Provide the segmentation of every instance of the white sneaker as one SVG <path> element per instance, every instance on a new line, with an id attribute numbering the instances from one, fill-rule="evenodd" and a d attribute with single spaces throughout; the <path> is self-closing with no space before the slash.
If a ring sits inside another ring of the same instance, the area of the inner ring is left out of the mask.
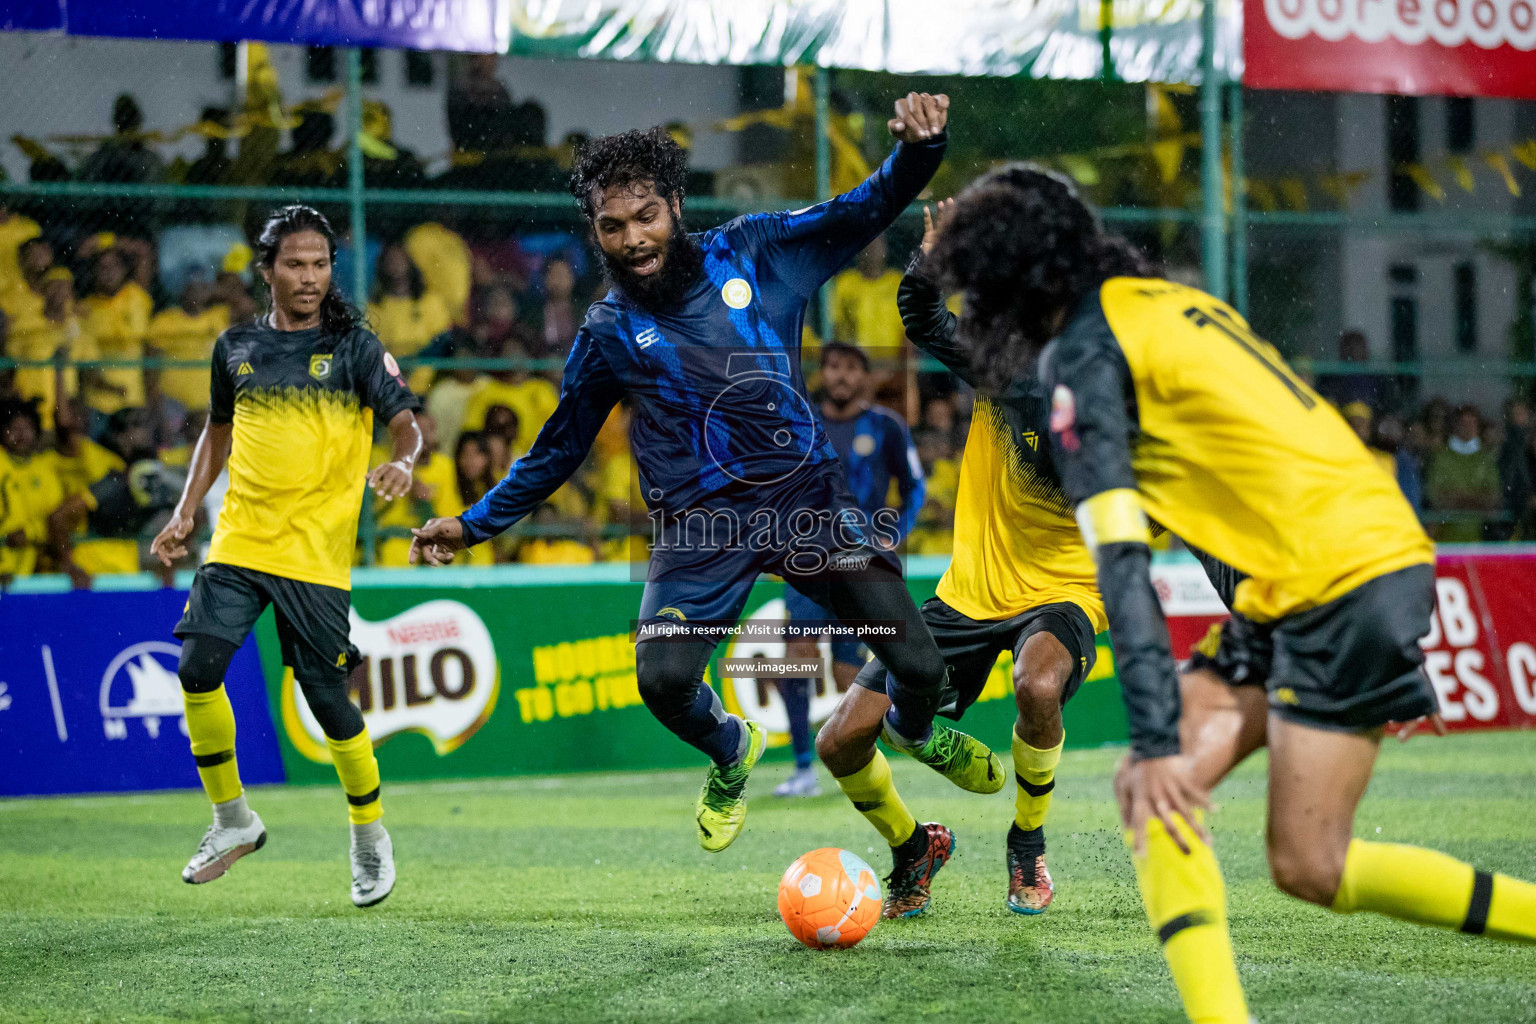
<path id="1" fill-rule="evenodd" d="M 203 884 L 221 877 L 237 860 L 262 848 L 267 838 L 264 826 L 258 815 L 252 812 L 250 824 L 238 828 L 209 826 L 196 852 L 183 870 L 182 879 L 189 884 Z"/>
<path id="2" fill-rule="evenodd" d="M 351 898 L 355 906 L 368 907 L 381 903 L 391 892 L 396 882 L 396 871 L 393 856 L 392 841 L 383 827 L 379 825 L 379 838 L 373 842 L 360 841 L 354 836 L 350 850 L 352 874 Z"/>
<path id="3" fill-rule="evenodd" d="M 774 795 L 782 797 L 813 797 L 820 796 L 822 792 L 814 767 L 796 771 L 784 782 L 774 789 Z"/>

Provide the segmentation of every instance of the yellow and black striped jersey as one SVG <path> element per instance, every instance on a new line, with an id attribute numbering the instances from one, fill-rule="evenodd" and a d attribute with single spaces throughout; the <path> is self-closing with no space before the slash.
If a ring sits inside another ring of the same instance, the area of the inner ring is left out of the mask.
<path id="1" fill-rule="evenodd" d="M 217 522 L 207 561 L 244 567 L 295 580 L 349 589 L 350 570 L 375 418 L 386 423 L 400 412 L 419 408 L 419 402 L 400 376 L 398 367 L 372 332 L 359 328 L 339 336 L 319 328 L 285 333 L 259 321 L 226 330 L 214 345 L 209 413 L 212 423 L 233 423 L 228 491 Z"/>
<path id="2" fill-rule="evenodd" d="M 1096 584 L 1094 561 L 1083 541 L 1051 457 L 1048 435 L 1049 399 L 1037 378 L 1021 377 L 995 398 L 978 393 L 960 467 L 951 563 L 938 585 L 937 596 L 957 611 L 976 620 L 1002 620 L 1048 603 L 1071 602 L 1081 607 L 1098 632 L 1108 624 Z M 902 281 L 897 301 L 910 339 L 969 383 L 975 383 L 968 356 L 955 342 L 955 317 L 945 308 L 940 290 L 913 265 Z"/>

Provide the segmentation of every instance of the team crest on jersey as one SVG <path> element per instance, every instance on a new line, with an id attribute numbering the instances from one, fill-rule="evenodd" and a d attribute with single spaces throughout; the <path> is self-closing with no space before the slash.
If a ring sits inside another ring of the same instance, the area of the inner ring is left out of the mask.
<path id="1" fill-rule="evenodd" d="M 1075 430 L 1075 397 L 1071 389 L 1059 383 L 1052 393 L 1052 407 L 1049 424 L 1051 432 L 1059 436 L 1063 448 L 1069 451 L 1077 451 L 1080 442 Z"/>
<path id="2" fill-rule="evenodd" d="M 853 451 L 860 456 L 867 457 L 874 453 L 876 446 L 875 438 L 869 434 L 859 434 L 854 439 L 852 447 Z"/>
<path id="3" fill-rule="evenodd" d="M 750 304 L 752 297 L 752 289 L 748 282 L 741 278 L 732 278 L 725 283 L 721 290 L 722 300 L 732 309 L 744 309 Z"/>
<path id="4" fill-rule="evenodd" d="M 331 372 L 333 363 L 333 354 L 328 353 L 311 355 L 309 365 L 309 375 L 317 380 L 324 380 L 328 378 Z"/>

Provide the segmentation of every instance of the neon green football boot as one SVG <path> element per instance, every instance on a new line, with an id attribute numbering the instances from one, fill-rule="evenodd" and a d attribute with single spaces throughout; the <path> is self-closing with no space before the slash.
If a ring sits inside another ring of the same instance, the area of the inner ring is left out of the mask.
<path id="1" fill-rule="evenodd" d="M 980 794 L 991 794 L 1000 792 L 1007 780 L 1000 758 L 978 739 L 934 720 L 929 740 L 915 747 L 894 731 L 886 720 L 881 733 L 887 744 L 935 770 L 961 789 Z"/>
<path id="2" fill-rule="evenodd" d="M 743 719 L 743 724 L 748 732 L 748 749 L 738 763 L 726 769 L 712 763 L 696 804 L 696 819 L 701 846 L 708 852 L 720 852 L 729 846 L 741 832 L 747 812 L 745 793 L 748 777 L 764 751 L 766 744 L 766 734 L 758 723 Z"/>

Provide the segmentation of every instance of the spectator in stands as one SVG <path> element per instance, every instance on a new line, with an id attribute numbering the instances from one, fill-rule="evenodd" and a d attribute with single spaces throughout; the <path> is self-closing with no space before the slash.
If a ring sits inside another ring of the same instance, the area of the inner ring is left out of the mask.
<path id="1" fill-rule="evenodd" d="M 112 113 L 114 135 L 103 142 L 81 165 L 78 176 L 81 181 L 115 183 L 147 183 L 159 181 L 164 170 L 161 159 L 145 146 L 142 130 L 144 120 L 142 111 L 136 99 L 130 94 L 124 93 L 115 98 Z"/>
<path id="2" fill-rule="evenodd" d="M 495 54 L 471 54 L 463 57 L 459 62 L 460 74 L 448 89 L 446 111 L 449 135 L 455 150 L 462 153 L 485 154 L 502 146 L 514 105 L 511 94 L 497 76 L 499 56 Z"/>
<path id="3" fill-rule="evenodd" d="M 1497 456 L 1502 506 L 1506 519 L 1493 539 L 1507 540 L 1523 518 L 1533 493 L 1531 469 L 1526 454 L 1530 446 L 1531 436 L 1530 424 L 1531 412 L 1529 404 L 1520 398 L 1511 398 L 1504 403 L 1504 433 Z"/>
<path id="4" fill-rule="evenodd" d="M 511 465 L 526 449 L 518 447 L 517 443 L 521 432 L 520 418 L 514 410 L 504 405 L 493 405 L 486 410 L 482 432 L 486 439 L 492 462 L 492 468 L 497 480 L 505 476 Z"/>
<path id="5" fill-rule="evenodd" d="M 1376 448 L 1391 455 L 1393 459 L 1394 474 L 1400 487 L 1416 514 L 1422 514 L 1423 498 L 1422 467 L 1417 457 L 1407 446 L 1405 428 L 1401 418 L 1393 414 L 1386 414 L 1376 423 L 1374 443 Z"/>
<path id="6" fill-rule="evenodd" d="M 472 282 L 472 255 L 462 237 L 443 224 L 433 221 L 416 225 L 407 232 L 401 243 L 422 273 L 427 291 L 437 294 L 446 305 L 456 324 L 467 324 L 467 307 Z"/>
<path id="7" fill-rule="evenodd" d="M 1481 418 L 1475 406 L 1465 405 L 1457 409 L 1452 421 L 1453 428 L 1445 447 L 1436 452 L 1426 475 L 1426 494 L 1432 508 L 1439 512 L 1469 514 L 1452 521 L 1441 523 L 1435 538 L 1442 541 L 1477 541 L 1482 539 L 1481 523 L 1474 516 L 1496 512 L 1501 502 L 1496 454 L 1483 447 L 1481 435 Z"/>
<path id="8" fill-rule="evenodd" d="M 376 525 L 381 534 L 377 547 L 379 565 L 393 567 L 409 566 L 410 528 L 421 526 L 430 518 L 460 515 L 468 508 L 461 498 L 456 460 L 448 457 L 439 448 L 436 427 L 429 414 L 419 414 L 417 420 L 422 439 L 421 453 L 418 457 L 411 490 L 405 498 L 391 502 L 377 500 L 375 505 Z M 491 553 L 489 549 L 475 557 L 460 558 L 460 564 L 491 564 Z M 372 464 L 379 465 L 389 460 L 389 448 L 375 447 Z"/>
<path id="9" fill-rule="evenodd" d="M 530 518 L 536 534 L 523 542 L 518 548 L 517 561 L 530 564 L 587 564 L 595 561 L 595 552 L 591 543 L 575 538 L 579 536 L 591 536 L 590 524 L 565 514 L 551 501 L 546 501 L 537 508 Z"/>
<path id="10" fill-rule="evenodd" d="M 875 358 L 890 358 L 896 355 L 905 341 L 906 335 L 896 304 L 896 295 L 902 275 L 887 264 L 887 244 L 883 234 L 858 255 L 854 268 L 838 274 L 832 282 L 833 339 L 862 347 Z"/>
<path id="11" fill-rule="evenodd" d="M 1437 396 L 1426 402 L 1420 414 L 1420 419 L 1426 432 L 1427 447 L 1425 452 L 1426 466 L 1434 454 L 1444 447 L 1450 434 L 1452 409 L 1450 403 L 1445 398 Z"/>
<path id="12" fill-rule="evenodd" d="M 36 400 L 23 401 L 12 399 L 0 404 L 0 585 L 8 584 L 13 577 L 30 575 L 37 570 L 40 547 L 48 541 L 47 516 L 65 499 L 52 454 L 39 449 L 42 424 Z"/>
<path id="13" fill-rule="evenodd" d="M 88 263 L 89 289 L 83 304 L 86 330 L 94 337 L 101 358 L 115 360 L 143 360 L 144 345 L 153 308 L 152 296 L 132 277 L 134 269 L 125 250 L 117 246 L 113 237 L 100 240 Z M 86 403 L 97 412 L 107 417 L 125 407 L 143 407 L 146 403 L 146 372 L 136 366 L 100 369 L 99 378 L 86 389 Z"/>
<path id="14" fill-rule="evenodd" d="M 12 359 L 31 361 L 55 360 L 63 363 L 98 358 L 96 343 L 75 312 L 73 275 L 65 268 L 52 266 L 53 249 L 44 239 L 34 239 L 22 245 L 21 260 L 27 288 L 14 290 L 5 301 L 7 324 L 5 354 Z M 100 370 L 47 367 L 21 367 L 13 370 L 12 389 L 21 399 L 37 399 L 43 427 L 53 428 L 55 407 L 60 386 L 66 396 L 77 394 L 80 383 L 99 383 Z"/>
<path id="15" fill-rule="evenodd" d="M 554 258 L 547 262 L 544 269 L 544 297 L 541 334 L 543 343 L 539 353 L 541 357 L 564 359 L 569 353 L 582 319 L 582 313 L 574 301 L 576 278 L 570 262 L 562 258 Z"/>
<path id="16" fill-rule="evenodd" d="M 11 211 L 7 205 L 5 197 L 0 196 L 0 309 L 3 309 L 4 295 L 12 290 L 25 287 L 26 282 L 20 266 L 20 248 L 24 243 L 41 235 L 41 228 L 35 221 Z"/>
<path id="17" fill-rule="evenodd" d="M 97 442 L 87 433 L 91 414 L 79 397 L 68 397 L 59 403 L 55 418 L 54 455 L 56 467 L 65 496 L 74 495 L 86 490 L 111 472 L 127 469 L 127 464 L 117 450 Z"/>
<path id="18" fill-rule="evenodd" d="M 227 153 L 230 122 L 229 111 L 225 108 L 207 107 L 202 110 L 199 125 L 193 129 L 203 135 L 205 142 L 203 154 L 186 168 L 184 178 L 185 184 L 200 185 L 217 185 L 226 183 L 230 180 L 233 164 Z"/>
<path id="19" fill-rule="evenodd" d="M 491 455 L 485 434 L 478 432 L 467 432 L 460 435 L 455 450 L 454 462 L 456 474 L 456 485 L 461 503 L 467 508 L 482 498 L 494 486 L 498 479 L 493 473 Z"/>
<path id="20" fill-rule="evenodd" d="M 215 303 L 225 308 L 229 327 L 252 322 L 258 313 L 258 307 L 241 273 L 225 269 L 220 272 L 215 279 Z"/>
<path id="21" fill-rule="evenodd" d="M 229 327 L 230 312 L 227 306 L 216 303 L 217 293 L 213 279 L 205 272 L 188 275 L 179 304 L 161 311 L 151 319 L 147 332 L 145 350 L 148 357 L 199 363 L 197 368 L 162 369 L 159 373 L 159 388 L 163 396 L 177 403 L 182 413 L 207 409 L 210 397 L 210 368 L 213 346 L 220 333 Z"/>
<path id="22" fill-rule="evenodd" d="M 328 187 L 337 183 L 343 154 L 330 148 L 335 129 L 335 117 L 330 113 L 313 105 L 299 110 L 300 123 L 292 129 L 290 149 L 277 155 L 272 167 L 269 180 L 271 186 L 310 188 Z"/>
<path id="23" fill-rule="evenodd" d="M 380 254 L 377 278 L 367 311 L 372 327 L 389 352 L 400 358 L 416 355 L 435 338 L 452 327 L 452 316 L 441 297 L 427 289 L 420 269 L 401 245 L 389 245 Z"/>
<path id="24" fill-rule="evenodd" d="M 1390 379 L 1385 375 L 1369 373 L 1325 374 L 1318 379 L 1317 390 L 1336 405 L 1340 407 L 1356 402 L 1361 402 L 1373 409 L 1385 408 L 1389 397 Z M 1338 346 L 1338 359 L 1342 363 L 1364 365 L 1370 363 L 1370 349 L 1366 336 L 1358 330 L 1347 330 L 1340 335 Z"/>
<path id="25" fill-rule="evenodd" d="M 918 516 L 917 524 L 908 536 L 907 549 L 910 554 L 925 555 L 949 554 L 952 550 L 954 518 L 958 495 L 959 465 L 950 435 L 940 430 L 925 426 L 914 430 L 912 436 L 925 472 L 927 487 L 925 503 Z"/>
<path id="26" fill-rule="evenodd" d="M 1376 447 L 1374 427 L 1374 417 L 1372 408 L 1364 402 L 1352 402 L 1345 405 L 1341 411 L 1343 417 L 1370 452 L 1384 472 L 1396 478 L 1396 461 L 1393 455 Z"/>
<path id="27" fill-rule="evenodd" d="M 186 473 L 165 465 L 155 457 L 153 420 L 147 410 L 128 408 L 112 415 L 105 435 L 108 445 L 120 459 L 120 463 L 87 488 L 71 493 L 48 517 L 48 534 L 57 567 L 68 574 L 76 587 L 89 587 L 94 575 L 138 572 L 142 566 L 140 540 L 153 536 L 154 526 L 163 523 L 180 498 Z M 89 539 L 76 543 L 73 534 L 81 523 L 88 524 Z"/>
<path id="28" fill-rule="evenodd" d="M 415 152 L 398 144 L 393 138 L 393 119 L 391 109 L 381 101 L 369 99 L 363 102 L 362 117 L 363 131 L 361 141 L 364 157 L 364 183 L 366 188 L 419 188 L 426 184 L 425 168 Z"/>

